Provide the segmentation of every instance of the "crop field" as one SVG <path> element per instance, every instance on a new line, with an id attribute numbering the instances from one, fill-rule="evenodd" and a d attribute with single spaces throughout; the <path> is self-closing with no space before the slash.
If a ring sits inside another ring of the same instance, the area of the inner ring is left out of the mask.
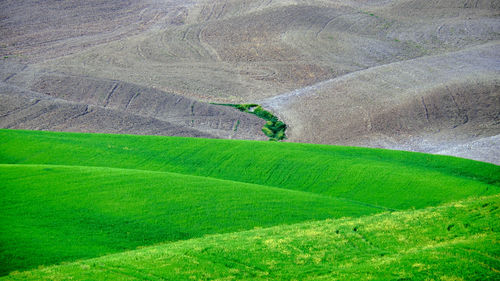
<path id="1" fill-rule="evenodd" d="M 0 5 L 0 280 L 429 280 L 437 281 L 500 280 L 500 0 L 81 0 L 1 0 Z"/>
<path id="2" fill-rule="evenodd" d="M 71 279 L 224 280 L 239 279 L 272 280 L 400 278 L 496 279 L 499 269 L 498 228 L 499 218 L 500 168 L 496 165 L 453 157 L 387 150 L 307 144 L 172 137 L 44 132 L 37 131 L 0 130 L 0 177 L 1 199 L 0 255 L 1 273 L 6 280 L 40 279 L 63 280 Z"/>
<path id="3" fill-rule="evenodd" d="M 355 219 L 348 218 L 305 223 L 254 230 L 230 234 L 213 235 L 201 238 L 164 244 L 126 252 L 9 275 L 6 279 L 15 280 L 66 280 L 70 279 L 85 280 L 377 280 L 498 280 L 499 254 L 498 235 L 500 198 L 494 195 L 421 210 L 387 213 Z"/>

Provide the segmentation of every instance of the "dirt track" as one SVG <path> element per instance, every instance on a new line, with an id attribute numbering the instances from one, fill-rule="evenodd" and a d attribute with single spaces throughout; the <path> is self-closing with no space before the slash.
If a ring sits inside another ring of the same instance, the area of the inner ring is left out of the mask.
<path id="1" fill-rule="evenodd" d="M 259 120 L 247 120 L 237 112 L 194 101 L 223 102 L 264 102 L 288 123 L 291 141 L 371 146 L 453 154 L 500 164 L 500 150 L 495 136 L 499 135 L 499 78 L 500 2 L 493 0 L 385 0 L 367 1 L 285 0 L 281 1 L 207 0 L 189 1 L 155 0 L 103 1 L 8 0 L 0 2 L 0 51 L 6 58 L 0 64 L 0 76 L 5 83 L 48 96 L 54 100 L 98 108 L 109 113 L 111 125 L 101 119 L 93 130 L 115 132 L 119 118 L 149 118 L 182 127 L 178 135 L 205 134 L 218 137 L 261 138 Z M 13 111 L 16 103 L 11 100 L 2 106 L 3 113 Z M 19 123 L 13 127 L 43 128 L 43 124 Z M 146 133 L 151 131 L 138 125 L 130 133 Z M 155 130 L 155 134 L 174 134 L 175 130 Z M 12 99 L 17 93 L 1 93 L 4 99 Z M 75 131 L 88 129 L 82 124 L 71 126 Z M 29 119 L 30 113 L 26 111 L 19 120 Z M 0 118 L 0 124 L 6 124 L 6 118 Z M 65 131 L 64 125 L 52 125 Z"/>

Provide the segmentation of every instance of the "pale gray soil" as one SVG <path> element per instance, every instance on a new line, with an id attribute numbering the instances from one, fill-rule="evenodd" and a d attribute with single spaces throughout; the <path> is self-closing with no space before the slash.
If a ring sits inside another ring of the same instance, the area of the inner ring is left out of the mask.
<path id="1" fill-rule="evenodd" d="M 74 53 L 87 48 L 143 32 L 158 24 L 181 24 L 177 19 L 180 8 L 189 5 L 190 1 L 178 0 L 167 0 L 163 1 L 151 0 L 136 1 L 132 0 L 113 0 L 109 1 L 97 0 L 80 0 L 72 1 L 50 0 L 1 0 L 0 5 L 0 55 L 14 57 L 29 62 L 41 61 Z"/>
<path id="2" fill-rule="evenodd" d="M 48 130 L 169 135 L 182 136 L 249 139 L 266 140 L 261 130 L 264 121 L 254 116 L 244 114 L 231 108 L 212 105 L 169 93 L 163 92 L 150 87 L 142 87 L 126 82 L 79 75 L 64 74 L 35 64 L 53 58 L 63 56 L 154 29 L 160 29 L 184 24 L 186 10 L 192 3 L 188 1 L 104 1 L 100 0 L 82 1 L 54 1 L 17 0 L 0 2 L 0 51 L 3 58 L 0 62 L 0 78 L 3 82 L 0 94 L 0 126 L 4 128 L 37 129 Z M 34 91 L 40 96 L 28 98 L 22 93 Z"/>
<path id="3" fill-rule="evenodd" d="M 468 158 L 482 161 L 494 163 L 498 164 L 499 162 L 498 153 L 493 153 L 500 148 L 500 135 L 496 135 L 489 137 L 483 138 L 466 143 L 454 146 L 448 146 L 452 148 L 446 149 L 436 152 L 438 154 L 451 155 L 464 158 Z"/>
<path id="4" fill-rule="evenodd" d="M 436 153 L 444 150 L 458 156 L 463 145 L 476 140 L 484 139 L 482 148 L 487 147 L 488 137 L 499 135 L 500 129 L 500 43 L 490 43 L 479 47 L 475 47 L 461 51 L 390 64 L 353 73 L 309 87 L 262 101 L 260 103 L 272 109 L 291 127 L 288 133 L 291 141 L 332 144 L 370 146 Z M 500 163 L 500 150 L 492 142 L 488 159 L 470 156 L 475 159 Z"/>
<path id="5" fill-rule="evenodd" d="M 491 8 L 494 2 L 481 1 L 476 8 L 464 8 L 465 1 L 432 1 L 433 6 L 427 1 L 369 1 L 374 5 L 367 5 L 365 1 L 232 1 L 201 1 L 187 9 L 185 24 L 158 28 L 87 50 L 74 55 L 47 61 L 38 66 L 66 72 L 126 81 L 208 101 L 243 102 L 272 96 L 356 71 L 394 62 L 453 51 L 499 39 L 500 22 L 498 9 Z"/>
<path id="6" fill-rule="evenodd" d="M 57 73 L 39 73 L 28 67 L 16 67 L 21 70 L 17 75 L 2 75 L 9 77 L 8 82 L 0 82 L 0 127 L 5 128 L 62 131 L 143 134 L 218 138 L 253 139 L 265 140 L 266 136 L 260 132 L 265 121 L 253 115 L 246 114 L 228 107 L 213 105 L 157 90 L 119 81 L 65 75 Z"/>
<path id="7" fill-rule="evenodd" d="M 206 135 L 211 137 L 263 139 L 260 120 L 244 117 L 239 111 L 200 102 L 263 103 L 288 124 L 290 141 L 367 146 L 450 154 L 500 164 L 500 150 L 498 145 L 500 106 L 499 94 L 500 60 L 500 1 L 496 0 L 257 0 L 253 1 L 237 0 L 146 0 L 108 1 L 6 0 L 0 2 L 0 53 L 4 58 L 0 64 L 0 77 L 4 83 L 25 91 L 32 91 L 50 98 L 31 107 L 25 96 L 2 85 L 2 114 L 28 106 L 14 115 L 0 118 L 3 127 L 119 132 L 124 130 L 119 120 L 155 120 L 175 125 L 179 129 L 147 129 L 142 121 L 126 130 L 131 133 L 149 133 L 172 135 Z M 86 106 L 108 112 L 97 116 L 93 125 L 67 125 L 61 116 L 73 116 L 67 104 L 83 106 L 77 114 L 85 113 Z M 42 105 L 69 113 L 40 114 L 30 112 Z"/>
<path id="8" fill-rule="evenodd" d="M 70 103 L 63 100 L 57 100 L 43 99 L 42 97 L 34 98 L 30 98 L 19 95 L 13 96 L 0 94 L 0 100 L 2 105 L 0 107 L 0 126 L 3 128 L 60 131 L 135 134 L 158 135 L 166 135 L 198 137 L 216 137 L 210 134 L 199 131 L 156 119 L 129 114 L 124 115 L 120 112 L 115 111 L 83 104 Z M 3 87 L 0 89 L 4 92 L 7 90 Z"/>

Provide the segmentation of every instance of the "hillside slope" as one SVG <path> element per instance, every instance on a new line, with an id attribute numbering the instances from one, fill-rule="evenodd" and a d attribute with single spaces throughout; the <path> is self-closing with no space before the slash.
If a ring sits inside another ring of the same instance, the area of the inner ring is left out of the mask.
<path id="1" fill-rule="evenodd" d="M 210 101 L 247 102 L 272 96 L 356 71 L 399 61 L 454 51 L 500 39 L 498 32 L 500 25 L 498 18 L 499 11 L 493 1 L 481 1 L 481 5 L 467 7 L 466 0 L 445 1 L 441 0 L 430 4 L 423 0 L 411 2 L 407 1 L 322 1 L 318 0 L 298 1 L 253 1 L 232 0 L 228 1 L 200 1 L 186 8 L 185 18 L 182 25 L 167 25 L 75 54 L 41 63 L 37 67 L 75 74 L 80 74 L 132 82 Z"/>
<path id="2" fill-rule="evenodd" d="M 180 8 L 191 1 L 167 0 L 125 1 L 115 0 L 109 1 L 97 0 L 75 1 L 68 2 L 55 0 L 40 1 L 34 0 L 5 0 L 0 3 L 0 12 L 2 16 L 0 20 L 0 36 L 2 43 L 0 50 L 1 56 L 17 57 L 26 62 L 35 62 L 71 54 L 93 46 L 112 41 L 146 31 L 151 27 L 161 22 L 170 22 L 174 24 Z"/>
<path id="3" fill-rule="evenodd" d="M 217 233 L 223 233 L 330 218 L 359 217 L 381 212 L 424 208 L 471 197 L 494 195 L 500 193 L 500 166 L 452 157 L 375 149 L 304 144 L 173 137 L 46 132 L 37 131 L 0 130 L 0 179 L 2 192 L 0 217 L 1 273 L 6 274 L 15 270 L 26 270 L 37 266 L 100 256 L 163 242 L 189 239 Z"/>
<path id="4" fill-rule="evenodd" d="M 33 82 L 33 86 L 27 88 L 18 86 L 13 83 L 0 83 L 0 127 L 4 128 L 105 133 L 118 133 L 199 137 L 247 139 L 265 140 L 266 136 L 261 131 L 265 121 L 255 116 L 243 113 L 231 108 L 200 102 L 177 95 L 120 81 L 114 81 L 84 77 L 75 77 L 55 74 L 47 75 L 38 74 L 38 78 Z"/>
<path id="5" fill-rule="evenodd" d="M 339 217 L 356 217 L 386 210 L 361 203 L 309 193 L 202 177 L 150 171 L 93 167 L 50 165 L 0 165 L 1 199 L 2 210 L 0 214 L 0 276 L 15 270 L 25 270 L 45 265 L 85 258 L 95 257 L 163 242 L 184 240 L 209 234 L 232 232 L 270 226 Z"/>
<path id="6" fill-rule="evenodd" d="M 267 103 L 273 106 L 274 114 L 288 120 L 292 141 L 376 147 L 457 155 L 499 164 L 500 158 L 495 137 L 499 135 L 498 54 L 500 35 L 500 6 L 496 0 L 390 0 L 362 1 L 287 0 L 283 1 L 206 0 L 116 1 L 74 1 L 70 4 L 53 0 L 41 1 L 2 1 L 0 23 L 2 27 L 0 75 L 5 82 L 27 90 L 42 91 L 43 86 L 57 96 L 88 105 L 107 106 L 105 96 L 111 94 L 109 107 L 122 109 L 80 123 L 64 124 L 60 118 L 72 112 L 48 114 L 43 124 L 29 110 L 19 114 L 17 121 L 0 123 L 3 128 L 64 130 L 70 131 L 172 135 L 256 139 L 263 138 L 257 120 L 245 120 L 228 110 L 203 104 L 198 101 L 222 103 Z M 202 107 L 195 118 L 190 117 L 190 104 L 194 102 Z M 18 109 L 8 100 L 2 100 L 6 112 Z M 148 93 L 134 103 L 137 88 Z M 180 107 L 175 102 L 181 95 L 184 101 Z M 170 109 L 179 114 L 172 117 Z M 84 126 L 90 122 L 98 126 Z M 44 107 L 58 108 L 57 104 Z M 116 94 L 112 90 L 117 82 Z M 125 106 L 132 100 L 132 107 Z"/>
<path id="7" fill-rule="evenodd" d="M 393 148 L 434 153 L 444 150 L 450 150 L 461 145 L 498 135 L 500 131 L 499 115 L 500 109 L 500 60 L 500 44 L 496 42 L 461 51 L 390 64 L 353 73 L 306 88 L 263 101 L 263 105 L 272 109 L 289 125 L 288 135 L 291 141 Z M 490 151 L 489 158 L 483 158 L 478 154 L 478 160 L 489 160 L 494 163 L 500 164 L 500 152 L 493 141 L 477 151 Z"/>
<path id="8" fill-rule="evenodd" d="M 310 192 L 353 200 L 394 209 L 420 208 L 460 199 L 473 195 L 496 194 L 500 184 L 500 166 L 457 158 L 387 150 L 304 144 L 249 141 L 200 139 L 168 137 L 62 133 L 28 131 L 0 130 L 0 162 L 7 164 L 42 164 L 104 167 L 171 172 L 257 184 Z"/>
<path id="9" fill-rule="evenodd" d="M 30 280 L 49 279 L 54 280 L 77 279 L 108 280 L 112 279 L 141 280 L 207 280 L 365 280 L 369 279 L 382 280 L 404 279 L 413 280 L 497 280 L 500 267 L 498 241 L 500 237 L 498 230 L 500 219 L 500 198 L 497 195 L 456 202 L 442 206 L 413 211 L 387 213 L 355 219 L 330 220 L 262 229 L 230 234 L 208 236 L 203 238 L 166 244 L 123 253 L 20 273 L 13 273 L 3 279 L 10 280 Z"/>

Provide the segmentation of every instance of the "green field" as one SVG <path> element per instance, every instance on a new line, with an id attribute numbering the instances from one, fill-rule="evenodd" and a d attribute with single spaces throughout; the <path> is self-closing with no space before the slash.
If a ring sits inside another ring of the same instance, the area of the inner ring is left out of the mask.
<path id="1" fill-rule="evenodd" d="M 499 221 L 500 166 L 452 157 L 386 150 L 305 144 L 145 136 L 43 132 L 35 131 L 0 130 L 0 205 L 0 273 L 8 279 L 131 279 L 166 280 L 249 279 L 364 279 L 373 275 L 375 279 L 434 278 L 496 279 L 500 270 Z M 457 266 L 462 267 L 455 277 L 452 270 Z"/>
<path id="2" fill-rule="evenodd" d="M 354 219 L 327 220 L 227 234 L 223 234 L 153 246 L 142 249 L 21 273 L 8 276 L 11 280 L 219 280 L 435 280 L 498 280 L 500 264 L 499 256 L 500 250 L 498 230 L 500 226 L 500 197 L 496 195 L 418 210 L 388 213 Z"/>

